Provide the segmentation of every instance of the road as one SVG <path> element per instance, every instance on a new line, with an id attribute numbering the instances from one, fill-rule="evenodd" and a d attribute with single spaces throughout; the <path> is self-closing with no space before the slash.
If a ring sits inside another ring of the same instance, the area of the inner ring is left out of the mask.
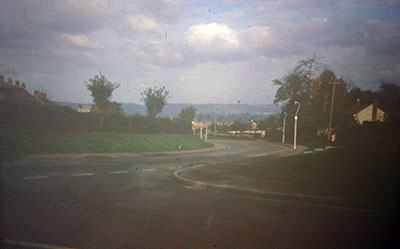
<path id="1" fill-rule="evenodd" d="M 222 162 L 260 155 L 266 152 L 276 151 L 283 148 L 262 142 L 244 141 L 217 141 L 230 147 L 226 150 L 203 154 L 190 154 L 167 156 L 148 156 L 139 158 L 54 160 L 26 162 L 9 162 L 2 165 L 2 183 L 3 227 L 7 248 L 87 248 L 376 248 L 378 243 L 388 243 L 387 237 L 391 228 L 391 215 L 382 213 L 364 212 L 338 209 L 322 206 L 259 199 L 222 193 L 198 190 L 183 186 L 175 181 L 172 176 L 176 170 L 198 164 Z"/>

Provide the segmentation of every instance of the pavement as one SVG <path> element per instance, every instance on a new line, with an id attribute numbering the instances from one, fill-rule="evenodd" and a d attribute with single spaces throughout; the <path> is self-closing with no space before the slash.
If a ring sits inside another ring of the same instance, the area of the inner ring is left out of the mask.
<path id="1" fill-rule="evenodd" d="M 284 188 L 286 187 L 279 188 L 281 192 L 276 191 L 277 182 L 267 182 L 272 179 L 267 179 L 262 181 L 241 175 L 236 169 L 243 167 L 250 163 L 255 162 L 248 159 L 231 162 L 204 164 L 199 164 L 189 167 L 177 170 L 173 175 L 176 181 L 188 186 L 201 190 L 207 190 L 226 193 L 265 199 L 270 200 L 275 200 L 333 207 L 333 208 L 352 209 L 359 211 L 376 212 L 385 212 L 392 209 L 391 205 L 387 203 L 375 202 L 363 200 L 357 200 L 339 196 L 327 196 L 315 194 L 306 194 L 293 191 L 294 187 Z M 290 156 L 304 153 L 308 147 L 298 145 L 296 150 L 292 149 L 291 146 L 277 143 L 275 145 L 285 146 L 290 148 L 286 149 L 267 153 L 256 159 L 266 161 L 274 158 Z M 284 185 L 290 185 L 290 183 L 284 183 Z"/>

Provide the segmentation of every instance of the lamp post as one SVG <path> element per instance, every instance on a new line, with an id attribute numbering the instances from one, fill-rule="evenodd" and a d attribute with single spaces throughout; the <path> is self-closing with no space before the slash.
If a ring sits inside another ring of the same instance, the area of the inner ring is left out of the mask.
<path id="1" fill-rule="evenodd" d="M 293 148 L 296 149 L 296 145 L 297 131 L 297 123 L 298 115 L 297 117 L 300 107 L 300 103 L 299 101 L 295 101 L 295 105 L 298 104 L 298 105 L 295 115 L 294 120 L 295 118 L 294 131 L 294 143 Z"/>
<path id="2" fill-rule="evenodd" d="M 284 112 L 283 127 L 282 142 L 283 143 L 285 143 L 285 133 L 286 127 L 285 129 L 286 118 L 288 114 L 286 113 L 288 112 Z"/>

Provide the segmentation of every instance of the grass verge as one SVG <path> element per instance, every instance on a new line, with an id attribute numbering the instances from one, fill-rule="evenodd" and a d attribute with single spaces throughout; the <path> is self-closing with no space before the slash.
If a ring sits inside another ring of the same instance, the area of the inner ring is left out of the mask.
<path id="1" fill-rule="evenodd" d="M 254 136 L 248 135 L 240 135 L 222 134 L 223 133 L 215 135 L 214 134 L 210 134 L 208 135 L 208 139 L 214 139 L 231 140 L 239 140 L 248 141 L 255 140 Z"/>
<path id="2" fill-rule="evenodd" d="M 254 180 L 257 184 L 273 191 L 282 192 L 291 192 L 315 195 L 334 196 L 376 201 L 394 202 L 398 189 L 399 171 L 396 158 L 390 157 L 385 158 L 366 154 L 356 150 L 340 149 L 323 152 L 304 155 L 299 155 L 281 158 L 266 159 L 261 158 L 253 159 L 247 167 L 235 167 L 234 171 L 240 175 Z"/>
<path id="3" fill-rule="evenodd" d="M 202 140 L 195 136 L 190 135 L 170 134 L 142 134 L 120 133 L 73 132 L 50 132 L 48 133 L 6 133 L 0 134 L 0 158 L 7 159 L 12 159 L 23 155 L 34 154 L 55 154 L 78 153 L 103 153 L 126 152 L 150 152 L 173 151 L 178 151 L 180 145 L 182 150 L 191 150 L 212 147 L 213 145 Z"/>
<path id="4" fill-rule="evenodd" d="M 325 148 L 325 146 L 329 146 L 333 145 L 332 143 L 325 141 L 318 141 L 318 142 L 302 143 L 300 144 L 305 146 L 308 147 L 307 151 L 312 151 L 316 148 Z"/>

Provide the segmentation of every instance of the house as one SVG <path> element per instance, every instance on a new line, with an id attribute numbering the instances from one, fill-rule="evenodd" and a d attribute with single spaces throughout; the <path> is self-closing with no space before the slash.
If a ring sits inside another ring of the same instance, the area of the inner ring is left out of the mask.
<path id="1" fill-rule="evenodd" d="M 242 136 L 240 135 L 251 136 L 262 138 L 264 138 L 266 135 L 266 131 L 264 130 L 246 130 L 242 131 L 228 131 L 228 134 Z"/>
<path id="2" fill-rule="evenodd" d="M 73 110 L 79 112 L 86 113 L 95 111 L 94 110 L 94 106 L 93 104 L 89 106 L 83 106 L 80 104 L 78 104 L 78 106 L 73 107 Z"/>
<path id="3" fill-rule="evenodd" d="M 358 101 L 357 105 L 352 109 L 353 116 L 358 123 L 362 124 L 367 121 L 368 122 L 384 122 L 385 120 L 385 112 L 379 108 L 378 109 L 378 104 L 375 100 L 373 104 L 365 105 L 360 105 Z"/>
<path id="4" fill-rule="evenodd" d="M 250 126 L 252 130 L 253 130 L 257 129 L 257 123 L 252 120 L 251 119 Z"/>
<path id="5" fill-rule="evenodd" d="M 26 83 L 20 83 L 17 79 L 14 86 L 12 78 L 8 78 L 7 82 L 4 81 L 3 75 L 0 75 L 0 101 L 12 101 L 30 103 L 34 103 L 44 105 L 51 103 L 47 98 L 46 92 L 35 91 L 34 96 L 31 95 L 26 89 Z"/>
<path id="6" fill-rule="evenodd" d="M 207 128 L 211 127 L 211 123 L 207 122 L 200 122 L 192 121 L 192 129 L 204 128 L 209 129 Z"/>

